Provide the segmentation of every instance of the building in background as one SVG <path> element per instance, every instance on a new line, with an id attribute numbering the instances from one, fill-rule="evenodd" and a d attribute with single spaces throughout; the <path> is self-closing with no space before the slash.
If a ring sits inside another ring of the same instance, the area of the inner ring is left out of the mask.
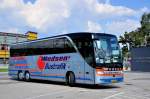
<path id="1" fill-rule="evenodd" d="M 33 40 L 37 39 L 37 32 L 28 31 L 25 35 L 27 36 L 27 40 Z"/>
<path id="2" fill-rule="evenodd" d="M 136 48 L 132 48 L 131 51 L 131 70 L 133 71 L 137 71 L 150 72 L 150 47 L 140 47 Z"/>
<path id="3" fill-rule="evenodd" d="M 35 32 L 28 31 L 27 33 L 23 34 L 9 33 L 4 32 L 0 32 L 0 64 L 7 64 L 8 63 L 9 55 L 10 55 L 9 50 L 9 46 L 10 44 L 20 42 L 29 40 L 33 40 L 37 39 L 37 33 Z"/>

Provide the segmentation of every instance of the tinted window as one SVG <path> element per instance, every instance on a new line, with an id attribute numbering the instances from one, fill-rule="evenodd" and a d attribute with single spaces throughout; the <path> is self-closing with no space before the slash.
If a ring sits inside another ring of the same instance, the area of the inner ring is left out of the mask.
<path id="1" fill-rule="evenodd" d="M 77 38 L 79 39 L 74 39 L 74 43 L 75 43 L 80 53 L 85 60 L 89 65 L 93 65 L 92 64 L 94 60 L 94 56 L 93 58 L 94 55 L 93 46 L 92 40 L 84 38 L 85 39 L 81 39 Z"/>
<path id="2" fill-rule="evenodd" d="M 57 39 L 44 40 L 36 42 L 31 42 L 27 44 L 25 44 L 15 45 L 11 47 L 10 52 L 11 56 L 22 56 L 27 55 L 25 56 L 34 55 L 39 55 L 50 54 L 65 53 L 69 53 L 76 52 L 73 46 L 67 38 L 61 38 Z"/>
<path id="3" fill-rule="evenodd" d="M 10 56 L 25 56 L 27 54 L 26 45 L 27 44 L 20 44 L 12 46 L 11 47 L 10 52 Z"/>
<path id="4" fill-rule="evenodd" d="M 54 42 L 54 47 L 57 48 L 64 48 L 65 42 L 65 38 L 61 38 L 63 39 L 55 39 Z"/>

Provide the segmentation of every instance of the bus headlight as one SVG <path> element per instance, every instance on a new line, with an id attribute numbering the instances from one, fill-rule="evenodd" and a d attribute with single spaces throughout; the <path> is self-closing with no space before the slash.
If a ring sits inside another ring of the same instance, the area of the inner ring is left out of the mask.
<path id="1" fill-rule="evenodd" d="M 104 74 L 104 72 L 98 71 L 97 74 Z"/>
<path id="2" fill-rule="evenodd" d="M 120 71 L 121 74 L 123 74 L 123 71 Z"/>

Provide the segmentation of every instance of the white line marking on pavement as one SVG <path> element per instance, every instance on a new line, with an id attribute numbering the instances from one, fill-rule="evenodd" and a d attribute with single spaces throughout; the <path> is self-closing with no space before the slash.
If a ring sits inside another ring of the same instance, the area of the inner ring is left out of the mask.
<path id="1" fill-rule="evenodd" d="M 107 91 L 109 90 L 105 91 L 104 92 L 108 93 L 106 92 L 112 93 L 116 93 L 119 92 L 114 90 L 110 91 L 112 90 Z"/>
<path id="2" fill-rule="evenodd" d="M 72 90 L 74 89 L 69 89 L 71 90 L 60 91 L 51 93 L 43 94 L 38 96 L 26 98 L 24 99 L 35 99 L 41 97 L 52 95 L 59 94 L 71 91 Z"/>
<path id="3" fill-rule="evenodd" d="M 114 94 L 103 99 L 110 99 L 110 98 L 120 95 L 125 93 L 123 92 L 119 92 L 121 93 Z"/>
<path id="4" fill-rule="evenodd" d="M 150 99 L 150 98 L 142 96 L 135 95 L 127 96 L 124 95 L 123 97 L 133 99 Z"/>

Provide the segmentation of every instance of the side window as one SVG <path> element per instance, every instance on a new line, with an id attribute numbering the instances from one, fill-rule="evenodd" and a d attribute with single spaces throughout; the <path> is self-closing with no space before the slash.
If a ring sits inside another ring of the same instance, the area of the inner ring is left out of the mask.
<path id="1" fill-rule="evenodd" d="M 18 51 L 15 49 L 10 49 L 10 56 L 13 57 L 18 56 Z"/>
<path id="2" fill-rule="evenodd" d="M 55 39 L 53 45 L 54 43 L 54 47 L 53 52 L 56 53 L 70 53 L 75 52 L 75 50 L 73 46 L 70 41 L 66 38 L 58 38 L 60 39 Z"/>
<path id="3" fill-rule="evenodd" d="M 92 48 L 93 44 L 92 46 L 92 40 L 82 39 L 75 39 L 74 42 L 76 45 L 80 53 L 88 64 L 91 65 L 92 65 L 92 64 L 94 60 L 93 55 L 94 57 L 93 46 Z"/>
<path id="4" fill-rule="evenodd" d="M 42 54 L 52 54 L 53 52 L 54 45 L 53 44 L 53 40 L 51 39 L 49 40 L 45 40 L 41 42 L 43 43 L 38 46 L 41 46 L 41 50 Z"/>
<path id="5" fill-rule="evenodd" d="M 37 55 L 48 54 L 48 48 L 49 44 L 48 46 L 49 42 L 48 40 L 42 40 L 44 41 L 35 42 L 31 42 L 30 45 L 29 43 L 27 48 L 28 52 L 28 55 Z"/>
<path id="6" fill-rule="evenodd" d="M 27 54 L 26 44 L 19 44 L 17 45 L 13 45 L 10 50 L 10 56 L 13 57 L 22 56 L 26 56 Z"/>
<path id="7" fill-rule="evenodd" d="M 67 38 L 65 38 L 65 42 L 64 46 L 65 48 L 64 49 L 66 53 L 76 52 L 74 47 L 71 43 Z"/>
<path id="8" fill-rule="evenodd" d="M 62 38 L 60 39 L 56 39 L 54 40 L 54 44 L 55 48 L 64 48 L 64 39 Z"/>
<path id="9" fill-rule="evenodd" d="M 18 56 L 16 55 L 18 51 L 17 50 L 16 48 L 18 47 L 16 45 L 12 45 L 14 46 L 11 46 L 10 52 L 10 56 L 13 57 Z"/>
<path id="10" fill-rule="evenodd" d="M 72 48 L 73 47 L 71 43 L 70 43 L 68 39 L 65 39 L 65 45 L 64 43 L 65 48 Z"/>
<path id="11" fill-rule="evenodd" d="M 54 43 L 53 39 L 49 39 L 51 40 L 48 40 L 48 44 L 47 45 L 50 49 L 53 48 L 54 48 L 54 46 L 53 41 Z"/>
<path id="12" fill-rule="evenodd" d="M 37 55 L 50 54 L 65 53 L 69 53 L 76 52 L 73 46 L 70 41 L 66 38 L 60 38 L 56 39 L 52 39 L 39 41 L 35 42 L 31 42 L 27 44 L 23 44 L 17 45 L 12 46 L 11 51 L 10 49 L 11 55 L 12 56 L 26 56 Z"/>
<path id="13" fill-rule="evenodd" d="M 20 51 L 20 55 L 22 56 L 26 56 L 27 54 L 27 44 L 22 44 Z"/>

